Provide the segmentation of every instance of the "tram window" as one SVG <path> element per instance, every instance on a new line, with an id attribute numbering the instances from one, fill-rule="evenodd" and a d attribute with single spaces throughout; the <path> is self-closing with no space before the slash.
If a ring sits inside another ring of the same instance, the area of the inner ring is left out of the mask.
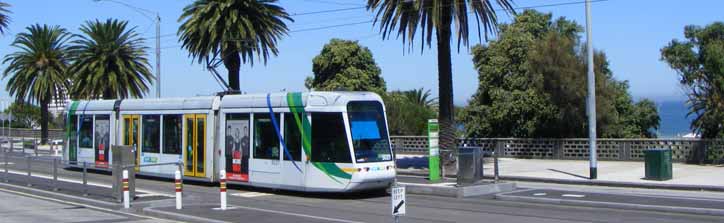
<path id="1" fill-rule="evenodd" d="M 71 117 L 70 115 L 69 126 L 69 133 L 70 131 L 69 138 L 70 136 L 69 142 L 69 146 L 74 149 L 77 144 L 77 130 L 78 122 L 77 124 L 78 118 L 78 116 L 76 115 L 72 115 Z"/>
<path id="2" fill-rule="evenodd" d="M 182 115 L 163 115 L 163 143 L 164 147 L 162 152 L 165 154 L 175 154 L 180 155 L 182 150 L 181 151 L 182 137 L 182 123 L 183 119 Z"/>
<path id="3" fill-rule="evenodd" d="M 353 146 L 355 157 L 357 163 L 371 162 L 390 161 L 392 160 L 390 145 L 387 134 L 384 113 L 380 102 L 372 101 L 357 101 L 348 103 L 348 115 Z"/>
<path id="4" fill-rule="evenodd" d="M 92 127 L 93 129 L 93 116 L 91 115 L 87 115 L 83 116 L 80 117 L 82 117 L 80 126 L 79 137 L 79 147 L 86 148 L 93 148 Z"/>
<path id="5" fill-rule="evenodd" d="M 351 163 L 351 156 L 349 150 L 347 138 L 342 113 L 312 113 L 312 154 L 311 161 L 316 162 Z"/>
<path id="6" fill-rule="evenodd" d="M 254 114 L 254 152 L 253 156 L 257 159 L 279 159 L 279 140 L 277 135 L 276 130 L 272 123 L 271 116 L 267 114 Z M 275 119 L 279 121 L 279 115 L 275 113 Z"/>
<path id="7" fill-rule="evenodd" d="M 160 153 L 160 115 L 143 115 L 142 120 L 142 126 L 143 130 L 142 131 L 143 136 L 142 137 L 143 141 L 142 142 L 142 151 L 150 153 Z"/>
<path id="8" fill-rule="evenodd" d="M 285 113 L 284 116 L 285 119 L 284 124 L 284 141 L 286 145 L 285 148 L 288 150 L 290 157 L 285 152 L 283 155 L 285 160 L 291 160 L 292 158 L 296 161 L 301 161 L 301 144 L 302 136 L 294 116 L 294 114 L 290 113 Z"/>

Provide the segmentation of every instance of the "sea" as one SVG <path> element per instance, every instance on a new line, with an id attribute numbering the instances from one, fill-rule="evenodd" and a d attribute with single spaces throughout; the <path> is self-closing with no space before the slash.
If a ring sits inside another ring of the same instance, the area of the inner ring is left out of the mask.
<path id="1" fill-rule="evenodd" d="M 656 102 L 659 115 L 661 119 L 659 128 L 656 135 L 660 138 L 672 138 L 681 137 L 692 132 L 690 128 L 690 124 L 694 117 L 692 116 L 687 117 L 688 110 L 688 106 L 685 101 L 671 100 L 673 101 L 658 101 Z"/>

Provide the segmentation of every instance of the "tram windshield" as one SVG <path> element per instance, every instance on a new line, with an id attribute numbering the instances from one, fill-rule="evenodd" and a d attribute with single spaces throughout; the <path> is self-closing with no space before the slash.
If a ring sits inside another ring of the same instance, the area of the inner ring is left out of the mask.
<path id="1" fill-rule="evenodd" d="M 388 137 L 386 123 L 384 113 L 380 102 L 374 101 L 359 101 L 355 102 L 350 102 L 347 107 L 354 152 L 356 163 L 391 161 L 392 159 L 390 144 Z"/>

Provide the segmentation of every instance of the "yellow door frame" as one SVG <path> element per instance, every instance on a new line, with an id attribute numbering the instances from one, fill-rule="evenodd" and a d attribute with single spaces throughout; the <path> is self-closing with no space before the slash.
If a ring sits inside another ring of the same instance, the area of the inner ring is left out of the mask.
<path id="1" fill-rule="evenodd" d="M 140 171 L 140 156 L 141 158 L 140 143 L 141 136 L 140 131 L 140 115 L 123 115 L 124 125 L 125 129 L 123 138 L 126 145 L 131 146 L 135 143 L 136 154 L 135 171 L 138 172 Z M 133 138 L 133 130 L 134 126 L 136 129 L 136 134 Z"/>
<path id="2" fill-rule="evenodd" d="M 205 177 L 206 167 L 205 169 L 206 143 L 206 114 L 185 114 L 183 120 L 184 130 L 183 134 L 184 140 L 183 160 L 184 164 L 184 176 Z M 198 171 L 199 160 L 198 151 L 201 148 L 201 154 L 205 157 L 202 158 L 203 171 Z M 192 156 L 191 160 L 192 164 L 191 163 L 192 171 L 187 170 L 188 155 Z M 198 133 L 199 121 L 201 121 L 202 132 Z M 199 134 L 202 134 L 202 140 L 201 144 L 198 143 Z M 191 145 L 191 151 L 187 150 Z M 191 131 L 190 137 L 188 131 Z M 189 126 L 189 119 L 191 123 Z M 201 145 L 202 148 L 197 147 Z"/>

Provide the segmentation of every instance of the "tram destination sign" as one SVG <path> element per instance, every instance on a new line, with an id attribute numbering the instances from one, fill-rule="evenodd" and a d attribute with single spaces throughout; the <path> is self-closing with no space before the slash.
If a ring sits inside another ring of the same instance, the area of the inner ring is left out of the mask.
<path id="1" fill-rule="evenodd" d="M 406 208 L 405 187 L 403 186 L 393 186 L 391 191 L 392 191 L 391 197 L 392 203 L 391 207 L 392 215 L 395 216 L 404 216 L 406 212 Z"/>

